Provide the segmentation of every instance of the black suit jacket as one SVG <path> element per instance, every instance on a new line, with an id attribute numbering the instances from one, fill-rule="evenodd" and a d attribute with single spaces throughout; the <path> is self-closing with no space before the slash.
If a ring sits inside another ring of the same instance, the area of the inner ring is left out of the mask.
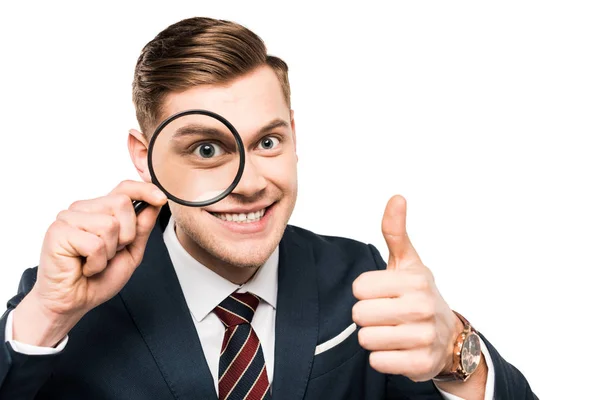
<path id="1" fill-rule="evenodd" d="M 5 340 L 4 335 L 7 313 L 0 319 L 0 400 L 43 399 L 61 400 L 150 399 L 217 399 L 213 381 L 192 319 L 162 237 L 170 213 L 165 207 L 149 239 L 143 261 L 130 280 L 118 295 L 86 314 L 69 334 L 69 342 L 61 354 L 45 356 L 29 356 L 15 352 Z M 274 399 L 298 400 L 303 399 L 442 399 L 432 382 L 415 383 L 402 376 L 392 376 L 378 373 L 369 366 L 368 353 L 359 346 L 356 331 L 340 344 L 315 356 L 315 346 L 336 336 L 352 323 L 351 310 L 356 300 L 352 294 L 352 281 L 364 271 L 385 268 L 385 263 L 375 248 L 349 239 L 322 236 L 288 225 L 280 245 L 279 285 L 277 302 L 274 375 L 272 386 Z M 495 369 L 495 399 L 535 399 L 528 383 L 519 371 L 502 359 L 490 343 L 486 341 Z M 17 295 L 8 302 L 8 310 L 14 309 L 35 283 L 37 268 L 24 271 Z"/>

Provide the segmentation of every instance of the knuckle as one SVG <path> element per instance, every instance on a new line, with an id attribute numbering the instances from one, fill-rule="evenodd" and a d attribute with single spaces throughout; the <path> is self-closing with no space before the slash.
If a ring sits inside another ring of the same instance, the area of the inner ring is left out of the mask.
<path id="1" fill-rule="evenodd" d="M 426 291 L 430 289 L 431 285 L 429 280 L 426 275 L 419 274 L 414 277 L 414 288 L 419 291 Z"/>
<path id="2" fill-rule="evenodd" d="M 435 316 L 435 304 L 431 299 L 427 298 L 426 299 L 422 299 L 419 303 L 418 307 L 414 310 L 413 315 L 417 320 L 429 320 Z"/>
<path id="3" fill-rule="evenodd" d="M 125 223 L 120 226 L 120 235 L 119 240 L 121 244 L 128 244 L 134 241 L 136 237 L 136 230 L 135 223 Z"/>
<path id="4" fill-rule="evenodd" d="M 123 180 L 117 185 L 113 191 L 116 192 L 120 192 L 127 191 L 127 190 L 133 183 L 133 181 L 131 180 Z"/>
<path id="5" fill-rule="evenodd" d="M 68 210 L 76 210 L 82 208 L 84 201 L 82 200 L 77 200 L 70 204 L 70 205 L 68 208 Z"/>
<path id="6" fill-rule="evenodd" d="M 112 194 L 113 201 L 115 205 L 118 209 L 127 209 L 128 207 L 132 207 L 132 202 L 129 196 L 128 196 L 124 194 L 114 194 L 113 196 Z"/>
<path id="7" fill-rule="evenodd" d="M 90 248 L 90 253 L 94 255 L 99 255 L 103 253 L 105 248 L 104 241 L 98 237 L 94 238 L 96 239 L 91 239 L 89 244 Z"/>
<path id="8" fill-rule="evenodd" d="M 436 307 L 434 299 L 430 297 L 428 297 L 423 303 L 423 317 L 427 319 L 430 319 L 434 317 L 436 312 Z"/>
<path id="9" fill-rule="evenodd" d="M 55 220 L 49 227 L 45 235 L 45 240 L 46 244 L 48 244 L 55 243 L 60 234 L 60 232 L 64 227 L 65 223 L 61 220 Z"/>
<path id="10" fill-rule="evenodd" d="M 427 327 L 420 335 L 420 337 L 423 345 L 428 346 L 429 346 L 433 345 L 436 340 L 437 336 L 436 331 L 431 327 Z"/>
<path id="11" fill-rule="evenodd" d="M 119 231 L 120 227 L 120 225 L 119 221 L 116 217 L 112 216 L 111 216 L 105 220 L 105 231 L 110 234 L 113 234 Z"/>
<path id="12" fill-rule="evenodd" d="M 422 264 L 421 267 L 422 274 L 426 277 L 428 281 L 430 286 L 435 282 L 435 281 L 433 273 L 430 268 Z"/>
<path id="13" fill-rule="evenodd" d="M 66 222 L 61 219 L 57 219 L 51 223 L 48 229 L 48 233 L 51 234 L 53 234 L 58 231 L 63 229 L 66 225 L 69 225 Z"/>
<path id="14" fill-rule="evenodd" d="M 62 210 L 57 214 L 55 219 L 58 220 L 62 221 L 66 220 L 67 217 L 70 212 L 71 211 L 66 210 Z"/>

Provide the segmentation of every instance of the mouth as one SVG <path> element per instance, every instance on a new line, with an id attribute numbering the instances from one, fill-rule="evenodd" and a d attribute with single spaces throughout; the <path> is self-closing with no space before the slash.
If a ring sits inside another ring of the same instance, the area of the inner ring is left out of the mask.
<path id="1" fill-rule="evenodd" d="M 215 217 L 223 221 L 236 223 L 241 224 L 249 224 L 258 222 L 262 220 L 275 203 L 273 203 L 265 208 L 254 210 L 249 212 L 243 213 L 232 213 L 208 212 Z"/>

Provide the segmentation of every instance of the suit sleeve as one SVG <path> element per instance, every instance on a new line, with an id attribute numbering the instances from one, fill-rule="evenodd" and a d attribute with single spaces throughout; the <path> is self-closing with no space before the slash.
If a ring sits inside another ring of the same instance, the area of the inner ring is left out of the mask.
<path id="1" fill-rule="evenodd" d="M 25 400 L 34 399 L 36 394 L 48 379 L 56 362 L 60 357 L 60 353 L 52 355 L 27 355 L 15 351 L 5 337 L 5 331 L 8 314 L 16 307 L 32 288 L 36 280 L 37 268 L 29 268 L 23 274 L 19 285 L 18 294 L 9 300 L 6 311 L 0 320 L 0 400 Z"/>
<path id="2" fill-rule="evenodd" d="M 538 400 L 537 396 L 533 393 L 526 379 L 518 369 L 503 359 L 497 351 L 485 337 L 480 333 L 481 338 L 484 342 L 490 354 L 494 368 L 495 381 L 494 388 L 494 400 Z M 399 399 L 406 398 L 406 393 L 397 392 L 399 389 L 406 390 L 407 380 L 404 376 L 388 376 L 387 398 L 392 399 L 398 398 Z M 379 252 L 374 246 L 369 245 L 377 268 L 381 270 L 386 268 L 386 264 Z M 415 399 L 429 399 L 430 397 L 422 397 L 416 396 Z M 438 398 L 432 393 L 431 398 Z M 430 386 L 435 386 L 432 382 Z"/>

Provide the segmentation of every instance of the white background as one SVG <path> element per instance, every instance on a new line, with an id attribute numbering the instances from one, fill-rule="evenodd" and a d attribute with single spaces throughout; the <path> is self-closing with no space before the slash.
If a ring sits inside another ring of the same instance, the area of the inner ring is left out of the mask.
<path id="1" fill-rule="evenodd" d="M 398 192 L 408 198 L 408 231 L 424 262 L 433 270 L 441 292 L 451 306 L 465 315 L 490 339 L 505 358 L 522 370 L 541 399 L 600 398 L 596 383 L 598 373 L 597 324 L 600 212 L 598 138 L 600 130 L 600 10 L 596 2 L 567 1 L 435 2 L 337 4 L 297 2 L 293 5 L 255 2 L 80 2 L 66 6 L 58 2 L 10 2 L 0 5 L 1 157 L 0 297 L 3 302 L 15 294 L 22 270 L 36 265 L 45 231 L 58 212 L 78 199 L 101 196 L 123 179 L 137 178 L 126 149 L 127 129 L 137 126 L 131 101 L 131 84 L 135 62 L 143 45 L 169 24 L 190 16 L 210 16 L 238 21 L 262 36 L 271 52 L 289 63 L 298 139 L 300 195 L 292 223 L 320 233 L 350 237 L 375 244 L 387 259 L 387 250 L 379 229 L 387 198 Z"/>

